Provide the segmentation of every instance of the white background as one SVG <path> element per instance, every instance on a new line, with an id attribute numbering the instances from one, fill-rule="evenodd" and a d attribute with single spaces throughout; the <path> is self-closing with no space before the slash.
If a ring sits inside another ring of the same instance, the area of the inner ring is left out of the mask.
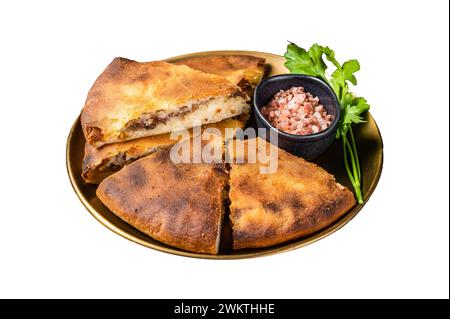
<path id="1" fill-rule="evenodd" d="M 58 297 L 233 298 L 402 297 L 449 297 L 449 139 L 449 33 L 448 1 L 212 1 L 166 1 L 116 2 L 73 1 L 71 5 L 60 1 L 2 1 L 0 5 L 0 88 L 1 131 L 0 236 L 0 297 Z M 65 142 L 71 126 L 81 109 L 87 93 L 95 78 L 116 55 L 143 61 L 154 60 L 191 52 L 222 49 L 257 50 L 283 54 L 288 39 L 306 47 L 316 42 L 332 47 L 340 60 L 358 58 L 362 66 L 357 93 L 366 97 L 372 106 L 371 112 L 378 123 L 385 142 L 385 164 L 379 186 L 365 208 L 352 222 L 336 233 L 308 247 L 269 257 L 248 260 L 220 261 L 190 259 L 157 252 L 125 240 L 96 222 L 78 200 L 70 185 L 65 169 Z"/>

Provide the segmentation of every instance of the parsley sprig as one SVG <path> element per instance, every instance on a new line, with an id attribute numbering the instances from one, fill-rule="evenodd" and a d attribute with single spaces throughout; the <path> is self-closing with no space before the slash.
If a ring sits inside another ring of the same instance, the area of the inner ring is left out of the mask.
<path id="1" fill-rule="evenodd" d="M 317 44 L 312 45 L 308 51 L 298 46 L 294 43 L 290 43 L 285 54 L 286 61 L 285 65 L 291 73 L 298 73 L 318 77 L 331 86 L 339 100 L 341 111 L 341 116 L 336 136 L 337 139 L 342 139 L 344 161 L 345 167 L 359 203 L 363 203 L 364 201 L 361 189 L 361 171 L 354 133 L 351 125 L 365 122 L 361 116 L 364 112 L 368 111 L 370 107 L 365 98 L 357 96 L 349 91 L 349 83 L 356 85 L 357 80 L 354 74 L 361 69 L 358 60 L 350 60 L 340 64 L 335 57 L 335 52 L 328 47 L 324 47 Z M 328 67 L 324 60 L 324 56 L 335 68 L 334 72 L 329 76 L 325 75 Z"/>

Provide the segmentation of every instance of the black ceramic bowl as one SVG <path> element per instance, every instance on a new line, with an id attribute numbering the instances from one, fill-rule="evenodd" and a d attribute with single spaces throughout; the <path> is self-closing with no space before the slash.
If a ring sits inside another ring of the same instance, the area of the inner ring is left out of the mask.
<path id="1" fill-rule="evenodd" d="M 338 100 L 330 86 L 320 79 L 315 77 L 296 74 L 284 74 L 270 77 L 262 81 L 255 89 L 253 103 L 256 120 L 258 128 L 266 128 L 265 138 L 270 141 L 270 133 L 278 135 L 278 146 L 283 149 L 289 152 L 307 159 L 313 159 L 317 157 L 328 149 L 334 141 L 340 116 L 340 109 Z M 266 105 L 277 92 L 281 90 L 286 90 L 298 86 L 304 87 L 305 91 L 319 98 L 320 102 L 325 108 L 328 114 L 334 115 L 334 119 L 330 127 L 325 130 L 315 134 L 305 135 L 297 135 L 286 133 L 272 126 L 268 121 L 261 113 L 261 108 Z"/>

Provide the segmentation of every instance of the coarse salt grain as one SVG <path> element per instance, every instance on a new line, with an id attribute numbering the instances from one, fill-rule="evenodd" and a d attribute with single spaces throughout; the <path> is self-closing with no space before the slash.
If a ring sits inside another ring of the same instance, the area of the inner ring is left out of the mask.
<path id="1" fill-rule="evenodd" d="M 303 87 L 293 87 L 288 90 L 281 90 L 275 94 L 269 103 L 261 108 L 261 112 L 269 121 L 273 126 L 287 133 L 299 135 L 307 135 L 317 133 L 326 129 L 330 126 L 334 118 L 332 115 L 328 114 L 324 107 L 320 103 L 319 98 L 305 91 Z"/>

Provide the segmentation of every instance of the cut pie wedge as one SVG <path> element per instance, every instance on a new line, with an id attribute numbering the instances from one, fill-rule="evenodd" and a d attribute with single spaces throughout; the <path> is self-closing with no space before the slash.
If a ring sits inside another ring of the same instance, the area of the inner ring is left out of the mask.
<path id="1" fill-rule="evenodd" d="M 146 156 L 157 151 L 168 148 L 179 141 L 179 139 L 172 139 L 170 133 L 165 134 L 156 135 L 119 143 L 109 144 L 97 148 L 88 143 L 85 144 L 85 153 L 82 168 L 82 176 L 87 183 L 98 184 L 105 178 L 118 171 L 123 167 L 142 157 Z M 189 129 L 189 136 L 179 136 L 182 138 L 191 138 L 203 132 L 207 129 L 212 128 L 218 129 L 224 141 L 235 136 L 237 130 L 242 129 L 245 125 L 249 115 L 246 113 L 234 118 L 227 119 L 217 123 L 209 124 L 202 126 L 200 130 Z"/>
<path id="2" fill-rule="evenodd" d="M 232 226 L 234 249 L 267 247 L 312 234 L 330 225 L 348 211 L 355 203 L 354 197 L 350 190 L 336 182 L 333 176 L 321 168 L 315 165 L 275 147 L 259 138 L 255 140 L 245 140 L 243 148 L 233 147 L 233 154 L 234 162 L 231 167 L 229 197 L 231 202 L 230 211 L 230 219 Z M 258 158 L 255 163 L 248 163 L 248 152 L 251 143 L 255 143 L 259 148 L 267 150 L 278 151 L 278 168 L 274 174 L 260 174 L 260 167 L 264 166 Z M 235 159 L 241 159 L 242 164 L 237 164 Z"/>
<path id="3" fill-rule="evenodd" d="M 174 63 L 178 65 L 185 65 L 197 70 L 221 76 L 238 86 L 251 97 L 256 86 L 261 80 L 264 75 L 265 69 L 265 59 L 249 55 L 207 55 L 205 56 L 186 58 Z"/>
<path id="4" fill-rule="evenodd" d="M 161 61 L 141 63 L 123 58 L 115 58 L 98 78 L 89 92 L 80 118 L 86 141 L 96 147 L 108 144 L 188 129 L 192 127 L 221 121 L 241 114 L 249 110 L 248 97 L 239 87 L 220 76 L 199 71 L 184 65 L 177 65 Z"/>
<path id="5" fill-rule="evenodd" d="M 104 204 L 114 213 L 123 220 L 144 233 L 161 242 L 174 247 L 193 252 L 211 254 L 218 254 L 224 210 L 223 202 L 226 198 L 226 188 L 228 177 L 224 163 L 212 164 L 199 163 L 195 164 L 173 163 L 170 157 L 170 150 L 162 150 L 136 161 L 104 180 L 97 189 L 97 195 Z"/>

